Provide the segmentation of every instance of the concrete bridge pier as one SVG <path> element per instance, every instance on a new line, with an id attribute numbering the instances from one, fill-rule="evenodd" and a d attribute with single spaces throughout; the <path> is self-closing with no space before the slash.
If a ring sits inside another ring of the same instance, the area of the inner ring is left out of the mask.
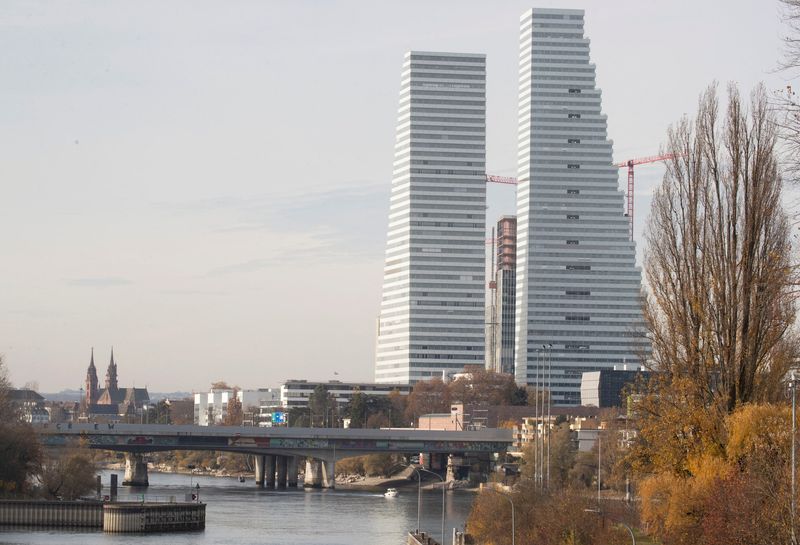
<path id="1" fill-rule="evenodd" d="M 144 455 L 140 453 L 125 453 L 125 469 L 123 485 L 145 487 L 149 486 L 149 481 L 148 477 L 147 464 L 144 459 Z"/>
<path id="2" fill-rule="evenodd" d="M 446 477 L 446 482 L 456 481 L 456 465 L 452 454 L 447 456 Z"/>
<path id="3" fill-rule="evenodd" d="M 306 466 L 304 483 L 304 487 L 311 488 L 322 488 L 322 470 L 321 466 L 322 464 L 320 460 L 311 458 L 306 458 Z"/>
<path id="4" fill-rule="evenodd" d="M 276 456 L 272 455 L 265 455 L 266 462 L 265 463 L 265 487 L 272 490 L 275 486 L 276 458 Z"/>
<path id="5" fill-rule="evenodd" d="M 255 483 L 257 487 L 264 488 L 265 468 L 266 463 L 264 455 L 254 455 L 254 469 Z"/>
<path id="6" fill-rule="evenodd" d="M 280 455 L 275 457 L 276 459 L 276 471 L 277 475 L 276 480 L 276 488 L 285 488 L 287 485 L 287 456 Z"/>
<path id="7" fill-rule="evenodd" d="M 322 480 L 321 484 L 322 488 L 326 488 L 335 489 L 335 460 L 324 460 L 321 462 L 322 470 Z"/>
<path id="8" fill-rule="evenodd" d="M 296 488 L 298 485 L 298 456 L 290 456 L 288 459 L 287 475 L 288 473 L 287 483 L 288 487 Z"/>

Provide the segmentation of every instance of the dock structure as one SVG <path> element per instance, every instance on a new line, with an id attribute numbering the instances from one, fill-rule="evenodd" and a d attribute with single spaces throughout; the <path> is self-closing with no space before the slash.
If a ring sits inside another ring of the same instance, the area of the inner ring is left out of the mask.
<path id="1" fill-rule="evenodd" d="M 137 533 L 196 531 L 205 529 L 206 504 L 198 502 L 159 502 L 155 503 L 79 501 L 20 500 L 0 500 L 0 526 L 22 526 L 57 529 L 96 529 L 111 533 Z"/>

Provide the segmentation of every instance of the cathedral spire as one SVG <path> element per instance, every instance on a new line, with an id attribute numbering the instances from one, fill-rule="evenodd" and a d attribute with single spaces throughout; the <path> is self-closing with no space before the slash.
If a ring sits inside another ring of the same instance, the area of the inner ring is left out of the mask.
<path id="1" fill-rule="evenodd" d="M 109 365 L 107 370 L 105 382 L 106 389 L 113 391 L 118 390 L 117 375 L 117 365 L 114 360 L 113 347 L 111 349 L 111 356 Z"/>
<path id="2" fill-rule="evenodd" d="M 85 397 L 87 405 L 91 405 L 96 403 L 98 395 L 98 380 L 93 354 L 93 346 L 92 348 L 90 362 L 87 372 L 86 379 L 86 386 Z"/>

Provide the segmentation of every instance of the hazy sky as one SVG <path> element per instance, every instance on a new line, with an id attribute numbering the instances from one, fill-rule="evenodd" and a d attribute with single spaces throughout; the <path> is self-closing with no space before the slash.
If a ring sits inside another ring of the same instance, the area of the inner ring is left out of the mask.
<path id="1" fill-rule="evenodd" d="M 37 380 L 44 391 L 81 387 L 92 345 L 102 379 L 113 344 L 122 385 L 146 386 L 158 391 L 203 389 L 220 378 L 247 388 L 273 386 L 289 378 L 372 380 L 375 323 L 379 303 L 401 63 L 406 49 L 487 53 L 488 70 L 488 171 L 515 174 L 518 20 L 531 3 L 516 1 L 215 1 L 2 1 L 0 9 L 0 345 L 15 383 Z M 737 82 L 747 91 L 759 80 L 776 90 L 786 85 L 786 75 L 772 73 L 780 54 L 782 27 L 777 0 L 539 1 L 536 6 L 586 8 L 587 30 L 617 159 L 657 153 L 669 123 L 694 110 L 699 92 L 712 80 Z M 658 166 L 638 169 L 636 234 L 640 234 L 649 204 L 648 193 L 663 173 Z M 515 212 L 513 187 L 491 186 L 488 219 Z"/>

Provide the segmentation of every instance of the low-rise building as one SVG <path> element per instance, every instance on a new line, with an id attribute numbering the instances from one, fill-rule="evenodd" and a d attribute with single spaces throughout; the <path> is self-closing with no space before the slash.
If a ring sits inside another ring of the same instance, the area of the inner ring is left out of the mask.
<path id="1" fill-rule="evenodd" d="M 640 383 L 648 381 L 652 373 L 642 370 L 617 369 L 617 368 L 583 373 L 581 381 L 581 405 L 586 406 L 592 406 L 600 408 L 622 407 L 626 405 L 626 391 Z"/>
<path id="2" fill-rule="evenodd" d="M 13 389 L 9 391 L 9 399 L 23 421 L 34 424 L 42 423 L 46 423 L 50 421 L 50 416 L 45 405 L 45 398 L 33 390 L 27 389 Z"/>
<path id="3" fill-rule="evenodd" d="M 243 425 L 259 425 L 253 422 L 252 416 L 248 419 L 248 415 L 260 412 L 261 407 L 274 406 L 280 399 L 279 390 L 272 388 L 265 388 L 253 390 L 225 389 L 213 388 L 208 392 L 194 393 L 194 420 L 195 424 L 206 426 L 211 425 L 220 425 L 227 419 L 229 403 L 235 398 L 241 405 L 244 417 Z"/>
<path id="4" fill-rule="evenodd" d="M 407 395 L 411 392 L 412 386 L 408 384 L 395 384 L 387 383 L 383 384 L 369 383 L 343 382 L 336 380 L 324 382 L 301 380 L 287 380 L 280 388 L 280 397 L 282 406 L 287 409 L 298 407 L 308 407 L 309 399 L 318 386 L 323 386 L 329 394 L 335 398 L 338 406 L 342 408 L 350 401 L 355 393 L 359 392 L 365 395 L 373 395 L 386 396 L 395 391 L 402 395 Z"/>

